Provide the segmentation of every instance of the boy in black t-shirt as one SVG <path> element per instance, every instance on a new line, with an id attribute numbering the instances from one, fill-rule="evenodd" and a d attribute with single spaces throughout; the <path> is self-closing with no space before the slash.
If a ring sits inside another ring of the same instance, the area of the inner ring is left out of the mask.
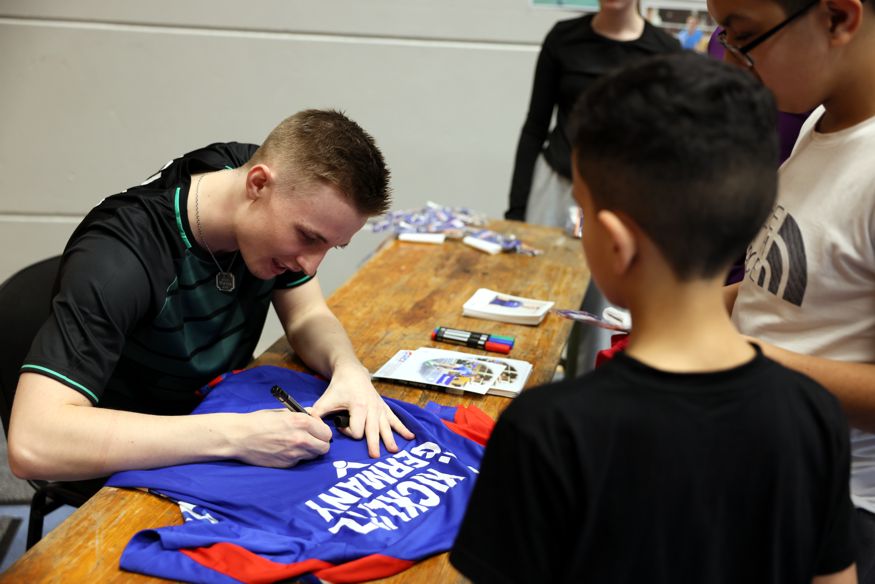
<path id="1" fill-rule="evenodd" d="M 856 582 L 848 482 L 849 462 L 848 429 L 837 400 L 815 382 L 768 359 L 734 330 L 723 304 L 722 286 L 726 271 L 766 219 L 776 198 L 775 106 L 771 95 L 749 74 L 690 53 L 653 58 L 601 80 L 577 104 L 574 138 L 574 194 L 585 219 L 582 242 L 593 277 L 610 302 L 630 308 L 634 327 L 627 350 L 589 375 L 525 392 L 504 413 L 492 434 L 468 511 L 451 556 L 452 563 L 475 582 L 842 582 Z"/>

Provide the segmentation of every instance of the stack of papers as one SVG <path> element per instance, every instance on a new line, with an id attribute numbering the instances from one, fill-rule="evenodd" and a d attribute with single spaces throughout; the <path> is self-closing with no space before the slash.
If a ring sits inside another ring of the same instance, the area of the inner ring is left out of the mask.
<path id="1" fill-rule="evenodd" d="M 541 322 L 555 302 L 518 297 L 500 293 L 489 289 L 482 288 L 477 290 L 463 306 L 463 315 L 467 316 L 516 324 L 537 325 Z"/>
<path id="2" fill-rule="evenodd" d="M 525 361 L 514 359 L 484 356 L 462 352 L 431 348 L 419 348 L 415 350 L 400 350 L 374 374 L 373 378 L 419 387 L 449 391 L 455 393 L 470 392 L 482 395 L 487 394 L 508 397 L 514 397 L 521 392 L 532 370 L 532 365 Z"/>

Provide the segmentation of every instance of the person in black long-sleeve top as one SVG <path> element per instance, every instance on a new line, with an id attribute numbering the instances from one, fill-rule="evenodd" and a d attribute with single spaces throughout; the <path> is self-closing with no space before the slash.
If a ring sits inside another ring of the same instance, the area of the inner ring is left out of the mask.
<path id="1" fill-rule="evenodd" d="M 643 57 L 680 50 L 677 40 L 644 20 L 638 12 L 635 0 L 601 0 L 598 13 L 558 22 L 546 36 L 537 62 L 530 105 L 517 150 L 506 218 L 548 225 L 564 226 L 568 207 L 573 204 L 571 193 L 570 145 L 567 135 L 569 114 L 578 96 L 602 75 Z M 556 124 L 551 130 L 549 126 L 553 113 L 558 107 Z"/>
<path id="2" fill-rule="evenodd" d="M 638 11 L 636 0 L 599 0 L 600 12 L 556 23 L 545 39 L 537 62 L 530 105 L 518 145 L 506 218 L 538 224 L 565 227 L 569 217 L 569 208 L 573 206 L 568 121 L 571 110 L 578 97 L 600 77 L 650 55 L 682 51 L 675 38 L 645 21 Z M 607 330 L 577 326 L 568 358 L 567 369 L 569 374 L 584 373 L 593 367 L 596 351 L 610 346 L 610 334 Z M 589 285 L 581 309 L 600 315 L 608 304 L 596 286 Z M 555 126 L 550 130 L 550 124 L 555 109 L 556 113 Z"/>

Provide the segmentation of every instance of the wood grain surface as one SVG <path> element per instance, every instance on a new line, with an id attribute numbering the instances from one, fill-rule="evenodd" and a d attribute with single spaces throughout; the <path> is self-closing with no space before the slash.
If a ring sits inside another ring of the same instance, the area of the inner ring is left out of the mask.
<path id="1" fill-rule="evenodd" d="M 373 372 L 398 350 L 430 346 L 493 355 L 488 353 L 430 341 L 430 332 L 436 325 L 514 336 L 517 341 L 509 357 L 530 361 L 534 366 L 527 388 L 551 380 L 571 328 L 571 322 L 551 314 L 537 327 L 499 323 L 462 317 L 462 304 L 477 288 L 484 287 L 514 295 L 555 301 L 558 308 L 578 308 L 589 279 L 579 240 L 570 239 L 560 229 L 501 221 L 490 224 L 492 229 L 513 233 L 545 254 L 534 257 L 512 254 L 489 255 L 452 240 L 440 246 L 388 240 L 327 302 L 346 328 L 363 364 Z M 0 582 L 150 582 L 159 580 L 121 571 L 118 566 L 121 554 L 134 532 L 182 523 L 177 506 L 165 499 L 138 491 L 105 487 L 1 575 Z M 383 395 L 422 405 L 432 400 L 445 405 L 476 405 L 495 419 L 510 402 L 508 397 L 457 395 L 385 383 L 375 383 Z M 379 582 L 397 584 L 461 583 L 467 581 L 452 568 L 445 553 L 426 559 L 405 572 Z M 281 338 L 251 365 L 269 364 L 307 370 Z"/>

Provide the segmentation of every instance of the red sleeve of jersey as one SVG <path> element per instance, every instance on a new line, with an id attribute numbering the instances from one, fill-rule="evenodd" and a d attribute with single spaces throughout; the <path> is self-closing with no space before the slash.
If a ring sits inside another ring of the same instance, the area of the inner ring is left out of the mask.
<path id="1" fill-rule="evenodd" d="M 245 583 L 256 583 L 280 581 L 311 573 L 323 581 L 337 584 L 356 583 L 390 576 L 410 568 L 416 562 L 394 558 L 380 554 L 374 554 L 338 565 L 334 565 L 317 559 L 313 559 L 287 564 L 272 561 L 235 544 L 227 543 L 217 543 L 212 546 L 181 550 L 182 553 L 205 567 Z"/>
<path id="2" fill-rule="evenodd" d="M 456 411 L 454 421 L 442 420 L 445 425 L 452 431 L 481 445 L 485 446 L 494 427 L 495 423 L 487 414 L 475 406 L 459 406 Z"/>
<path id="3" fill-rule="evenodd" d="M 311 559 L 290 564 L 285 564 L 274 562 L 235 544 L 222 542 L 205 547 L 179 550 L 186 556 L 206 567 L 243 582 L 270 582 L 282 580 L 317 571 L 332 566 L 330 563 L 315 559 Z"/>
<path id="4" fill-rule="evenodd" d="M 416 562 L 395 558 L 380 554 L 373 554 L 337 566 L 315 571 L 314 575 L 324 581 L 334 584 L 340 584 L 355 583 L 387 577 L 401 572 L 413 566 Z"/>

